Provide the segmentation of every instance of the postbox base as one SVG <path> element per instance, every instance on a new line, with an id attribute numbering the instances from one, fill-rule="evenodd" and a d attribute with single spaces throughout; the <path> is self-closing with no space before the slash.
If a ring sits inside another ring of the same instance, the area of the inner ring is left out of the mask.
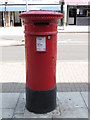
<path id="1" fill-rule="evenodd" d="M 38 113 L 36 114 L 41 114 L 45 113 L 50 112 L 56 108 L 56 87 L 50 90 L 46 91 L 36 91 L 29 89 L 31 88 L 26 87 L 26 108 L 31 112 Z"/>

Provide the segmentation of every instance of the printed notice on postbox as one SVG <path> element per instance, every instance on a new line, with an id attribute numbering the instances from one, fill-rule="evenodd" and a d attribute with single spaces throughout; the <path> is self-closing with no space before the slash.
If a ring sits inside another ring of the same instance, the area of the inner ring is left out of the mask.
<path id="1" fill-rule="evenodd" d="M 41 51 L 39 52 L 43 51 L 46 51 L 46 37 L 36 37 L 36 51 Z"/>

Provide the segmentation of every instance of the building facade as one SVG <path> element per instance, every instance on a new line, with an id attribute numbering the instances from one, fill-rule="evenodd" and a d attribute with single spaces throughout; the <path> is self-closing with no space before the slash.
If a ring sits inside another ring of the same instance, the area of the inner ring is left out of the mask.
<path id="1" fill-rule="evenodd" d="M 50 0 L 0 0 L 0 24 L 1 28 L 3 26 L 11 27 L 9 26 L 21 26 L 23 22 L 21 20 L 19 17 L 19 14 L 22 12 L 26 11 L 28 5 L 28 10 L 41 10 L 39 9 L 46 10 L 51 10 L 60 11 L 60 5 L 58 0 L 52 0 L 54 1 Z M 27 5 L 26 3 L 27 1 Z"/>
<path id="2" fill-rule="evenodd" d="M 28 10 L 41 10 L 39 9 L 46 10 L 51 10 L 58 11 L 63 13 L 63 19 L 59 20 L 59 25 L 79 25 L 77 26 L 81 25 L 84 26 L 85 24 L 85 26 L 90 24 L 90 0 L 5 0 L 0 0 L 0 24 L 1 28 L 3 26 L 11 27 L 9 26 L 22 26 L 23 22 L 22 21 L 19 17 L 19 14 L 22 12 L 26 11 L 27 7 L 28 6 Z M 27 4 L 26 6 L 26 1 L 27 1 L 28 5 Z M 63 5 L 61 4 L 64 3 Z"/>
<path id="3" fill-rule="evenodd" d="M 65 4 L 64 6 L 65 12 L 65 22 L 64 20 L 66 26 L 67 25 L 75 25 L 79 26 L 80 25 L 85 26 L 90 25 L 90 21 L 89 23 L 90 19 L 90 0 L 64 0 Z"/>

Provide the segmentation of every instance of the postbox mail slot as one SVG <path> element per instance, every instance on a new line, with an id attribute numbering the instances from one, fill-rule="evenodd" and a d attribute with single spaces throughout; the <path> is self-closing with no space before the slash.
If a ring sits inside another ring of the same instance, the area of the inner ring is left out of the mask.
<path id="1" fill-rule="evenodd" d="M 49 25 L 49 22 L 34 22 L 34 25 L 40 25 L 38 26 L 43 25 L 41 26 L 45 25 Z"/>

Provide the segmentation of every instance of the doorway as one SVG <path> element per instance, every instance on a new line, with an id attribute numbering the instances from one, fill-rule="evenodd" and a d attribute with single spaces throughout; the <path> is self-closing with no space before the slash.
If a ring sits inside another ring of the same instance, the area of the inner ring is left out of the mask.
<path id="1" fill-rule="evenodd" d="M 20 12 L 16 11 L 18 12 L 14 12 L 14 26 L 21 26 L 21 20 L 19 16 Z"/>
<path id="2" fill-rule="evenodd" d="M 69 11 L 69 25 L 76 25 L 76 16 L 77 12 L 76 14 L 76 8 L 70 8 Z"/>

